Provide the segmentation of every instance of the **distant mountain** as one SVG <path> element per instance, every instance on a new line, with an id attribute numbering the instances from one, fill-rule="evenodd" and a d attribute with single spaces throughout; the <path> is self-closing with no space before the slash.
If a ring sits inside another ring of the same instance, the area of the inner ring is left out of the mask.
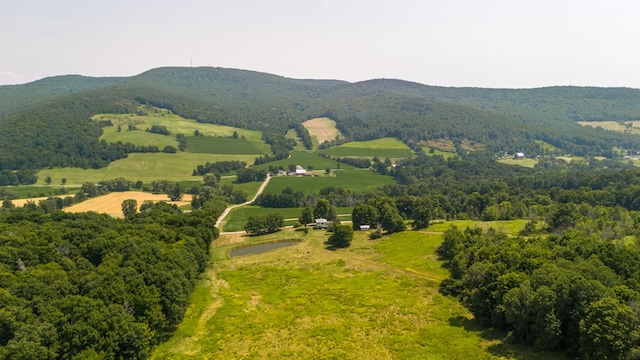
<path id="1" fill-rule="evenodd" d="M 93 78 L 74 75 L 53 77 L 22 85 L 0 86 L 0 170 L 27 167 L 66 166 L 100 167 L 135 150 L 97 142 L 101 132 L 99 125 L 89 120 L 92 114 L 110 112 L 134 112 L 139 104 L 148 104 L 169 109 L 180 115 L 202 122 L 217 123 L 259 130 L 270 136 L 282 136 L 290 128 L 312 117 L 328 116 L 336 120 L 338 128 L 351 140 L 363 140 L 393 136 L 417 148 L 429 140 L 448 139 L 463 153 L 461 143 L 472 142 L 492 152 L 517 151 L 534 154 L 546 151 L 534 140 L 543 140 L 567 152 L 579 155 L 612 155 L 616 148 L 640 150 L 640 137 L 628 134 L 613 133 L 577 125 L 577 120 L 640 120 L 640 90 L 623 88 L 557 87 L 521 90 L 435 87 L 399 80 L 379 79 L 353 83 L 335 80 L 302 80 L 243 70 L 204 67 L 200 68 L 169 68 L 152 69 L 136 76 L 117 78 Z"/>

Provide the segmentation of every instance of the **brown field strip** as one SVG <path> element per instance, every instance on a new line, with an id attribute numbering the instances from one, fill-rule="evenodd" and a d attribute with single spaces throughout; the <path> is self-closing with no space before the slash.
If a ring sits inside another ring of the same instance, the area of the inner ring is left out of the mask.
<path id="1" fill-rule="evenodd" d="M 302 125 L 308 130 L 310 135 L 316 137 L 319 143 L 323 143 L 325 141 L 330 141 L 341 135 L 338 130 L 335 126 L 335 121 L 328 118 L 315 118 L 304 122 Z"/>
<path id="2" fill-rule="evenodd" d="M 171 202 L 166 194 L 153 194 L 145 192 L 133 191 L 128 192 L 116 192 L 87 200 L 64 209 L 67 212 L 81 212 L 94 211 L 100 213 L 105 213 L 115 217 L 122 217 L 123 215 L 121 207 L 124 200 L 131 199 L 136 200 L 139 207 L 144 201 L 148 200 L 156 202 L 159 201 L 165 201 L 170 204 L 175 204 L 178 206 L 189 205 L 191 200 L 191 195 L 184 194 L 182 201 Z"/>

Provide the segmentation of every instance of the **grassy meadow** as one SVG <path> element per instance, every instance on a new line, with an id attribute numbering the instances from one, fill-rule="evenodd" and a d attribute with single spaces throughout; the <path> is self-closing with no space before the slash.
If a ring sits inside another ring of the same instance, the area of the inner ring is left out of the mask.
<path id="1" fill-rule="evenodd" d="M 373 190 L 379 187 L 395 183 L 392 177 L 384 175 L 379 175 L 375 174 L 369 170 L 341 170 L 332 172 L 331 175 L 323 175 L 311 177 L 295 177 L 285 176 L 272 178 L 269 183 L 264 192 L 280 194 L 284 188 L 290 188 L 296 191 L 301 191 L 305 194 L 318 191 L 329 186 L 340 187 L 351 190 L 355 192 L 361 192 Z"/>
<path id="2" fill-rule="evenodd" d="M 316 170 L 321 170 L 323 171 L 327 168 L 336 169 L 338 165 L 336 161 L 328 159 L 318 156 L 317 152 L 305 151 L 292 151 L 291 156 L 287 159 L 280 160 L 263 164 L 253 166 L 252 168 L 259 169 L 266 169 L 271 166 L 277 167 L 282 166 L 288 171 L 289 164 L 299 165 L 304 167 L 305 169 L 309 169 L 310 164 Z M 355 167 L 344 164 L 339 164 L 340 168 L 343 169 L 352 169 Z"/>
<path id="3" fill-rule="evenodd" d="M 427 156 L 437 156 L 437 155 L 441 156 L 445 159 L 452 158 L 450 157 L 458 156 L 456 152 L 444 151 L 437 149 L 434 148 L 433 153 L 430 152 L 431 147 L 427 146 L 426 147 L 422 147 L 422 148 L 424 152 Z"/>
<path id="4" fill-rule="evenodd" d="M 516 165 L 524 167 L 532 168 L 538 163 L 537 159 L 526 158 L 522 159 L 506 158 L 496 160 L 500 163 L 510 165 Z"/>
<path id="5" fill-rule="evenodd" d="M 253 142 L 265 144 L 261 139 L 261 132 L 216 124 L 199 123 L 194 120 L 186 119 L 167 110 L 154 108 L 150 109 L 142 107 L 140 114 L 99 114 L 92 117 L 95 121 L 106 120 L 110 120 L 114 126 L 107 127 L 103 128 L 104 132 L 101 138 L 109 142 L 123 141 L 119 138 L 129 133 L 136 134 L 150 128 L 154 125 L 160 125 L 165 126 L 171 135 L 150 134 L 160 137 L 172 138 L 175 140 L 175 134 L 183 134 L 187 136 L 193 135 L 196 130 L 203 136 L 220 137 L 232 137 L 235 131 L 240 137 L 244 136 L 246 140 Z M 140 130 L 136 131 L 126 131 L 129 125 L 134 125 Z M 121 127 L 121 132 L 116 131 L 119 124 Z"/>
<path id="6" fill-rule="evenodd" d="M 44 169 L 38 172 L 38 184 L 42 185 L 46 176 L 51 176 L 54 183 L 59 183 L 60 179 L 64 177 L 69 185 L 79 184 L 123 177 L 133 181 L 141 180 L 145 183 L 160 179 L 175 181 L 184 180 L 194 180 L 192 172 L 198 164 L 228 160 L 236 160 L 251 163 L 256 159 L 254 155 L 237 155 L 199 154 L 179 152 L 174 154 L 160 153 L 129 154 L 127 158 L 115 161 L 103 168 L 97 169 L 63 168 Z"/>
<path id="7" fill-rule="evenodd" d="M 412 157 L 414 154 L 408 146 L 399 140 L 392 138 L 383 138 L 374 140 L 358 142 L 352 142 L 322 150 L 323 153 L 338 157 L 372 157 L 376 156 L 382 159 L 387 158 L 405 158 Z"/>
<path id="8" fill-rule="evenodd" d="M 374 241 L 368 239 L 368 232 L 356 232 L 351 248 L 330 251 L 323 245 L 329 234 L 319 230 L 301 231 L 286 230 L 278 233 L 258 237 L 224 236 L 217 240 L 212 252 L 213 265 L 196 287 L 184 320 L 173 336 L 154 350 L 151 359 L 443 359 L 562 359 L 554 354 L 529 352 L 525 348 L 501 341 L 506 334 L 476 326 L 468 310 L 455 299 L 438 294 L 439 282 L 449 275 L 434 252 L 442 240 L 442 234 L 405 232 Z M 282 241 L 288 239 L 301 239 L 299 244 L 261 254 L 228 259 L 228 253 L 232 248 L 252 243 Z"/>

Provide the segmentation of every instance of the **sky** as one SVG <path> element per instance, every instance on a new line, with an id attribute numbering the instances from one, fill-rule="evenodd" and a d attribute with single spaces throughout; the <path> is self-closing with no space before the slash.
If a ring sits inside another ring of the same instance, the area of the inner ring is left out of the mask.
<path id="1" fill-rule="evenodd" d="M 154 68 L 166 66 L 209 66 L 253 70 L 294 78 L 315 79 L 336 79 L 354 82 L 379 78 L 393 78 L 440 86 L 504 88 L 528 88 L 563 85 L 640 88 L 640 1 L 632 0 L 284 0 L 55 0 L 0 0 L 0 85 L 24 83 L 55 75 L 78 74 L 88 76 L 132 76 Z"/>

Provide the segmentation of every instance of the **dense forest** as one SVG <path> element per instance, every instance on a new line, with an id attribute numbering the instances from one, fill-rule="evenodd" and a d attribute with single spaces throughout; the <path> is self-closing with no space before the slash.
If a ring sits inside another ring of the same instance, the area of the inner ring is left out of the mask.
<path id="1" fill-rule="evenodd" d="M 395 80 L 373 80 L 355 83 L 332 80 L 298 80 L 249 71 L 215 68 L 159 68 L 128 78 L 89 78 L 70 76 L 45 79 L 30 84 L 0 87 L 0 147 L 7 149 L 0 158 L 0 169 L 39 168 L 51 166 L 101 167 L 132 152 L 143 151 L 124 144 L 101 144 L 97 140 L 104 125 L 88 120 L 93 114 L 133 112 L 139 104 L 153 105 L 201 122 L 222 124 L 263 131 L 275 154 L 282 154 L 289 146 L 283 136 L 291 127 L 298 132 L 307 148 L 311 145 L 310 139 L 299 125 L 305 120 L 319 116 L 331 116 L 348 140 L 365 140 L 392 136 L 416 147 L 430 140 L 446 139 L 454 144 L 459 155 L 465 153 L 462 143 L 467 142 L 496 153 L 522 151 L 531 156 L 546 152 L 535 140 L 543 140 L 566 153 L 577 155 L 603 155 L 611 158 L 618 149 L 640 151 L 640 136 L 614 133 L 577 125 L 576 120 L 640 120 L 640 90 L 563 87 L 522 90 L 459 88 L 442 88 Z"/>
<path id="2" fill-rule="evenodd" d="M 143 359 L 149 356 L 152 347 L 167 338 L 181 321 L 189 301 L 190 294 L 199 275 L 206 268 L 211 242 L 218 236 L 212 225 L 224 208 L 224 203 L 211 202 L 199 210 L 184 215 L 176 208 L 161 202 L 123 220 L 93 213 L 71 214 L 55 211 L 49 214 L 37 207 L 11 208 L 3 207 L 0 211 L 0 359 Z"/>

